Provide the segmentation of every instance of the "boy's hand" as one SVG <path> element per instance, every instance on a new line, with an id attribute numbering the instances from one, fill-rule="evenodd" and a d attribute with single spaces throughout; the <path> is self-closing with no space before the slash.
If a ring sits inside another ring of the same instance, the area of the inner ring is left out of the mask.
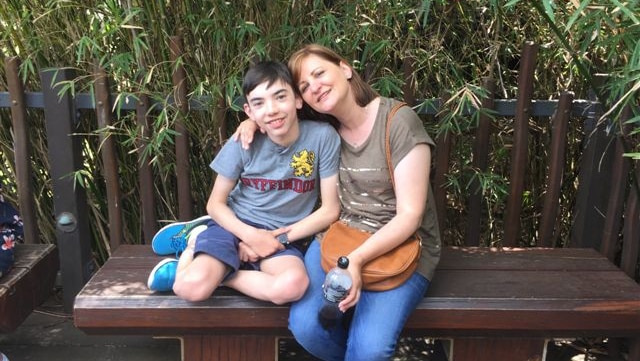
<path id="1" fill-rule="evenodd" d="M 241 241 L 240 243 L 239 241 L 238 249 L 239 257 L 242 262 L 246 262 L 251 263 L 256 262 L 260 260 L 260 258 L 256 252 L 246 243 Z"/>
<path id="2" fill-rule="evenodd" d="M 244 239 L 243 240 L 260 259 L 269 256 L 278 251 L 285 249 L 283 245 L 278 241 L 272 231 L 261 229 L 255 228 L 251 236 Z"/>

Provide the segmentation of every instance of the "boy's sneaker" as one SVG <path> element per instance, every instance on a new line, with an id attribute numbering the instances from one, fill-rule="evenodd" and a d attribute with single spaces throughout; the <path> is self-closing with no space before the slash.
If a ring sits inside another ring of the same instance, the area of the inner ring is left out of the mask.
<path id="1" fill-rule="evenodd" d="M 149 275 L 147 284 L 149 289 L 153 291 L 161 292 L 165 292 L 172 291 L 172 288 L 175 281 L 178 260 L 174 259 L 164 259 L 155 266 Z"/>
<path id="2" fill-rule="evenodd" d="M 206 215 L 187 222 L 180 222 L 172 223 L 160 229 L 154 236 L 152 240 L 152 248 L 155 253 L 162 256 L 171 255 L 175 254 L 177 257 L 187 246 L 188 238 L 193 229 L 201 225 L 206 225 L 211 218 L 210 216 Z"/>

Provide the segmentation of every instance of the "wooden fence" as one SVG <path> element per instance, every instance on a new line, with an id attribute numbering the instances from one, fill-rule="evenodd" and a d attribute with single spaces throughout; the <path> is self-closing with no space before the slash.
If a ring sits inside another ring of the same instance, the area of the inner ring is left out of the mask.
<path id="1" fill-rule="evenodd" d="M 520 142 L 527 142 L 538 120 L 548 126 L 551 119 L 562 118 L 566 127 L 569 119 L 580 119 L 579 127 L 583 145 L 578 158 L 568 157 L 575 163 L 577 191 L 570 201 L 571 225 L 570 239 L 563 246 L 597 248 L 633 278 L 637 278 L 638 253 L 640 230 L 637 182 L 626 181 L 633 165 L 628 158 L 622 157 L 624 137 L 615 137 L 606 130 L 609 123 L 601 121 L 602 110 L 597 101 L 574 99 L 571 92 L 563 92 L 557 100 L 532 100 L 537 45 L 527 43 L 523 48 L 517 99 L 496 99 L 492 96 L 484 100 L 482 107 L 493 111 L 494 115 L 480 115 L 478 125 L 460 134 L 444 133 L 438 137 L 433 180 L 442 233 L 462 233 L 465 245 L 481 245 L 482 214 L 487 213 L 483 206 L 483 195 L 477 178 L 470 181 L 468 199 L 460 210 L 452 210 L 450 197 L 447 192 L 448 174 L 459 165 L 452 149 L 464 141 L 470 143 L 477 155 L 469 166 L 479 172 L 488 171 L 490 137 L 517 137 Z M 0 108 L 10 108 L 13 126 L 15 158 L 19 205 L 26 227 L 26 242 L 41 243 L 34 209 L 32 177 L 27 109 L 43 109 L 46 125 L 48 155 L 56 225 L 56 243 L 60 253 L 65 309 L 71 312 L 74 297 L 96 269 L 92 255 L 86 192 L 68 176 L 89 160 L 84 158 L 81 146 L 82 135 L 77 132 L 80 116 L 79 109 L 95 110 L 98 129 L 109 127 L 115 120 L 108 76 L 103 69 L 96 67 L 94 74 L 94 94 L 60 92 L 64 83 L 75 78 L 74 70 L 66 68 L 40 70 L 41 92 L 26 92 L 18 76 L 19 58 L 10 58 L 5 61 L 8 89 L 0 93 Z M 125 240 L 123 233 L 122 191 L 118 176 L 117 149 L 124 146 L 105 136 L 101 141 L 100 154 L 108 201 L 109 244 L 112 250 L 127 242 L 149 243 L 158 226 L 156 197 L 153 192 L 154 173 L 150 163 L 143 153 L 139 153 L 139 199 L 143 240 Z M 523 238 L 521 231 L 522 215 L 512 211 L 512 205 L 522 201 L 531 154 L 511 154 L 510 161 L 522 164 L 517 174 L 510 174 L 509 197 L 504 213 L 504 240 L 501 246 L 518 246 Z M 202 99 L 188 99 L 185 68 L 178 65 L 172 75 L 174 87 L 170 101 L 185 116 L 194 111 L 201 111 Z M 184 124 L 178 121 L 175 125 L 176 174 L 190 174 L 190 140 Z M 427 119 L 437 119 L 447 112 L 446 101 L 439 99 L 419 99 L 408 87 L 405 91 L 405 100 Z M 178 218 L 185 221 L 194 217 L 195 211 L 190 177 L 176 177 Z M 138 99 L 130 98 L 121 103 L 121 111 L 134 112 L 141 128 L 148 132 L 152 126 L 148 109 L 155 107 L 145 95 L 139 95 Z M 556 246 L 557 233 L 556 215 L 551 215 L 539 225 L 536 237 L 539 246 Z M 171 60 L 176 61 L 182 54 L 181 39 L 174 36 L 171 40 Z M 463 227 L 446 221 L 452 211 L 463 213 L 468 220 Z M 511 129 L 507 134 L 496 134 L 495 121 L 502 117 Z M 567 182 L 564 174 L 549 174 L 547 182 Z M 493 81 L 487 78 L 484 86 L 492 92 L 495 87 Z M 407 79 L 413 72 L 408 61 L 404 68 Z M 563 147 L 562 140 L 542 146 Z M 466 114 L 470 116 L 477 110 L 469 109 Z"/>

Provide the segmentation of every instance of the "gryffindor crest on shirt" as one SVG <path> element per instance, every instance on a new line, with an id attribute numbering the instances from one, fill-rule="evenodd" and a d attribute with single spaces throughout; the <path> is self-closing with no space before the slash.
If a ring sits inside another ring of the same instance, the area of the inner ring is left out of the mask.
<path id="1" fill-rule="evenodd" d="M 305 149 L 296 153 L 292 156 L 292 160 L 289 166 L 294 169 L 294 175 L 299 176 L 310 177 L 313 173 L 313 166 L 315 158 L 315 154 L 313 151 L 309 151 Z"/>

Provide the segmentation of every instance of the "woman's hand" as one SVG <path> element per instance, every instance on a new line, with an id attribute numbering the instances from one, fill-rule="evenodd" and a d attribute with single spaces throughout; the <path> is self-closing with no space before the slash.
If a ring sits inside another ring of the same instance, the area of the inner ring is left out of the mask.
<path id="1" fill-rule="evenodd" d="M 352 286 L 346 298 L 339 303 L 339 308 L 342 312 L 346 312 L 349 309 L 357 304 L 359 300 L 361 293 L 362 289 L 361 266 L 355 263 L 350 262 L 348 270 L 351 275 L 352 281 Z"/>
<path id="2" fill-rule="evenodd" d="M 231 138 L 235 141 L 241 140 L 240 141 L 243 149 L 248 149 L 253 140 L 255 132 L 259 129 L 264 134 L 264 129 L 259 128 L 256 122 L 250 119 L 247 119 L 241 122 Z"/>

